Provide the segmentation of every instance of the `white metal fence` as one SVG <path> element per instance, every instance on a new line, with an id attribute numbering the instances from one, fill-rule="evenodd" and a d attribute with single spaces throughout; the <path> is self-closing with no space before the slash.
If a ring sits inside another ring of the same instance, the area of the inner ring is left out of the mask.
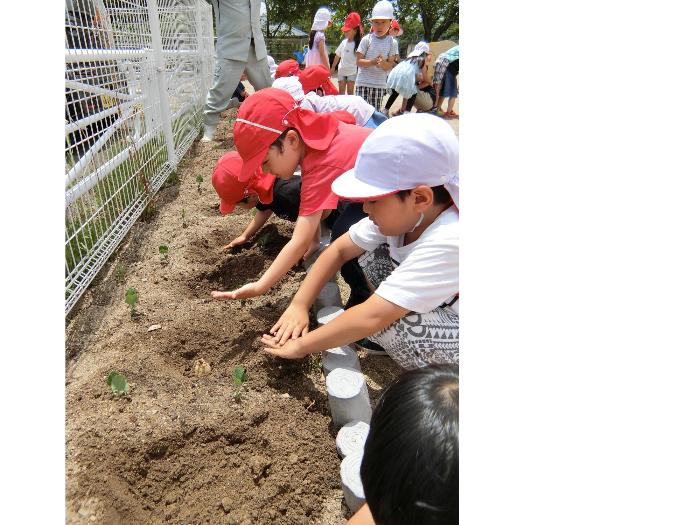
<path id="1" fill-rule="evenodd" d="M 175 168 L 199 132 L 206 93 L 211 84 L 214 61 L 214 44 L 211 6 L 202 0 L 66 0 L 65 75 L 65 309 L 68 313 L 167 177 Z"/>

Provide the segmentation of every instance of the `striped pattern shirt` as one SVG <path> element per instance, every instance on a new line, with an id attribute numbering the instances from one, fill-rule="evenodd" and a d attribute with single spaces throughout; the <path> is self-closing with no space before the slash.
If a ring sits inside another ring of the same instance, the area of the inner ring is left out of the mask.
<path id="1" fill-rule="evenodd" d="M 382 38 L 377 37 L 374 33 L 370 33 L 362 38 L 358 47 L 357 52 L 362 53 L 365 59 L 371 60 L 381 55 L 386 59 L 391 56 L 398 55 L 398 45 L 395 39 L 388 34 Z M 356 86 L 364 86 L 385 88 L 388 72 L 377 66 L 363 67 L 358 66 L 358 70 L 356 82 Z"/>

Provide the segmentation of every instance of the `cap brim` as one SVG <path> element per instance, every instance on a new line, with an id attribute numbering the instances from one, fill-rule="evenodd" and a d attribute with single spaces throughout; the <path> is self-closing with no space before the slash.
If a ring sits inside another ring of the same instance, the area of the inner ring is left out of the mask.
<path id="1" fill-rule="evenodd" d="M 341 199 L 353 201 L 363 201 L 388 196 L 399 192 L 401 190 L 389 188 L 384 188 L 366 183 L 357 179 L 355 175 L 355 167 L 341 175 L 332 182 L 332 191 Z"/>
<path id="2" fill-rule="evenodd" d="M 249 181 L 256 172 L 256 170 L 260 168 L 270 146 L 266 146 L 258 153 L 249 159 L 244 161 L 240 172 L 239 179 L 243 182 Z"/>
<path id="3" fill-rule="evenodd" d="M 237 203 L 231 203 L 227 201 L 221 200 L 220 205 L 220 212 L 223 216 L 224 215 L 231 213 L 235 207 Z"/>

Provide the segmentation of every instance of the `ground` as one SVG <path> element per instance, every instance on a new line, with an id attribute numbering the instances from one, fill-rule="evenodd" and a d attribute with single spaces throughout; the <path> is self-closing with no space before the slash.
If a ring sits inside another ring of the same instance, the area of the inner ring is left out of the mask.
<path id="1" fill-rule="evenodd" d="M 153 207 L 134 227 L 66 321 L 66 521 L 70 524 L 256 524 L 260 523 L 337 525 L 347 517 L 340 486 L 339 465 L 325 387 L 318 359 L 284 361 L 260 352 L 259 338 L 279 316 L 305 276 L 302 266 L 292 270 L 268 295 L 245 301 L 213 301 L 208 291 L 232 289 L 260 275 L 292 233 L 291 224 L 275 218 L 266 226 L 264 243 L 253 242 L 230 254 L 220 248 L 239 234 L 250 219 L 250 214 L 220 216 L 217 197 L 209 180 L 218 157 L 232 149 L 232 111 L 223 114 L 214 143 L 196 144 L 177 170 L 178 179 L 157 193 Z M 359 354 L 372 402 L 401 371 L 389 358 Z M 114 397 L 105 380 L 112 370 L 124 374 L 132 388 L 126 397 Z M 246 367 L 249 378 L 239 403 L 235 399 L 230 373 L 237 366 Z M 128 287 L 136 288 L 138 299 L 133 317 L 123 298 Z M 202 359 L 211 367 L 211 372 L 199 376 Z M 167 260 L 158 253 L 160 245 L 168 245 Z M 200 193 L 195 178 L 203 176 Z"/>

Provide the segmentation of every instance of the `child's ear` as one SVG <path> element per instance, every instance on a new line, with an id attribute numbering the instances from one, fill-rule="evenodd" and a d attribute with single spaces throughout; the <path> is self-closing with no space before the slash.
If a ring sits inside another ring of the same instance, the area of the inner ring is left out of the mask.
<path id="1" fill-rule="evenodd" d="M 421 211 L 431 206 L 434 199 L 432 190 L 429 186 L 425 185 L 420 185 L 413 189 L 414 201 L 415 205 L 420 208 L 418 211 Z"/>
<path id="2" fill-rule="evenodd" d="M 297 149 L 301 142 L 301 138 L 299 134 L 295 129 L 291 129 L 286 135 L 286 139 L 288 143 L 293 149 Z"/>

